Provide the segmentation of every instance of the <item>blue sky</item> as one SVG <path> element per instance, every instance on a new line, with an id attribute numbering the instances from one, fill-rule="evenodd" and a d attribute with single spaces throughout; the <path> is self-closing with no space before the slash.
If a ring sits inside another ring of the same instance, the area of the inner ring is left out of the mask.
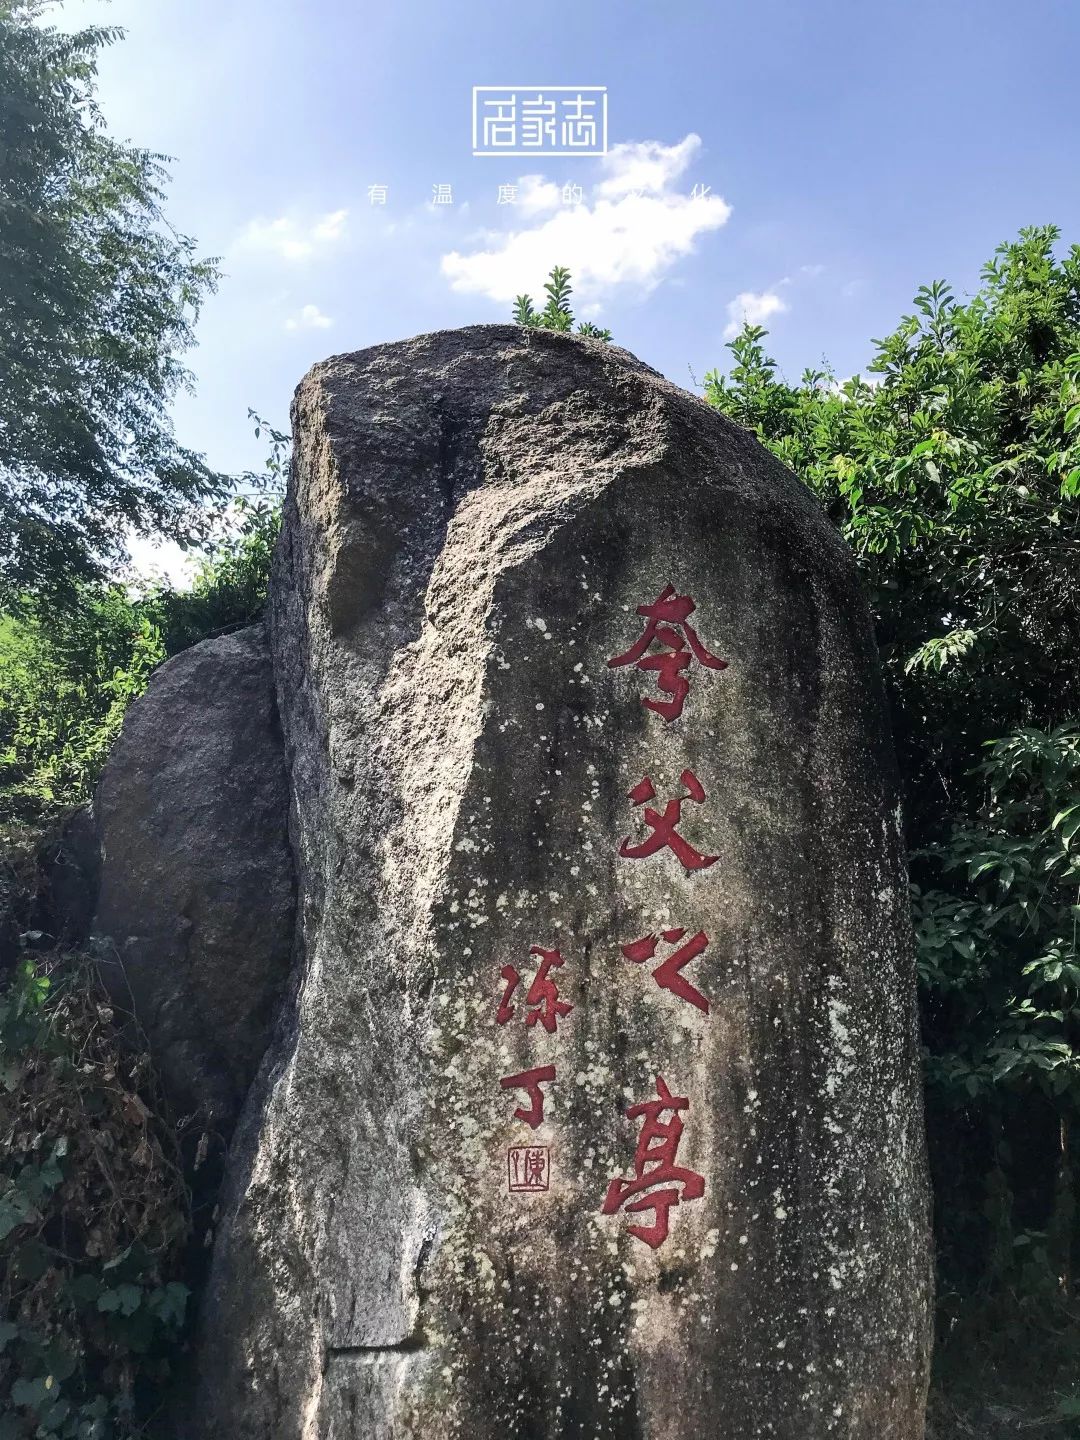
<path id="1" fill-rule="evenodd" d="M 866 366 L 871 338 L 893 329 L 919 284 L 941 276 L 970 291 L 993 248 L 1026 224 L 1057 222 L 1066 241 L 1080 240 L 1080 111 L 1075 102 L 1080 49 L 1080 7 L 1072 0 L 817 0 L 621 0 L 553 0 L 547 5 L 440 0 L 112 0 L 71 0 L 58 15 L 66 26 L 102 21 L 129 32 L 102 60 L 100 99 L 113 132 L 173 157 L 168 217 L 221 259 L 226 278 L 201 317 L 192 363 L 198 392 L 176 404 L 177 433 L 223 470 L 262 463 L 246 414 L 249 405 L 284 427 L 293 386 L 316 359 L 426 330 L 509 317 L 509 294 L 537 288 L 553 263 L 572 267 L 578 303 L 614 331 L 616 340 L 682 385 L 726 361 L 725 331 L 745 311 L 766 318 L 772 350 L 790 379 L 825 360 L 842 376 Z M 610 151 L 606 159 L 471 156 L 471 86 L 606 85 Z M 518 184 L 518 204 L 496 205 L 499 184 Z M 451 185 L 454 204 L 432 206 L 433 185 Z M 370 205 L 368 186 L 388 186 L 386 206 Z M 563 203 L 562 185 L 581 185 L 581 202 Z"/>

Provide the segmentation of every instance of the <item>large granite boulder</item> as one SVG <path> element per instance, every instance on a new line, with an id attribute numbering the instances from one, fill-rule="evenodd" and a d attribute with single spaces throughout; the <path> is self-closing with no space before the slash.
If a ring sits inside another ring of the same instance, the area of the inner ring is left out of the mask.
<path id="1" fill-rule="evenodd" d="M 156 670 L 144 695 L 133 703 L 95 793 L 94 814 L 100 850 L 100 886 L 94 922 L 105 977 L 120 1006 L 135 1011 L 175 1106 L 200 1112 L 205 1120 L 226 1132 L 235 1120 L 267 1044 L 292 959 L 295 884 L 287 835 L 288 792 L 266 632 L 258 625 L 191 647 Z"/>
<path id="2" fill-rule="evenodd" d="M 871 630 L 849 555 L 805 489 L 747 434 L 613 346 L 513 327 L 483 326 L 370 349 L 316 365 L 296 392 L 294 468 L 271 602 L 272 649 L 293 807 L 300 961 L 287 1012 L 238 1130 L 201 1331 L 197 1412 L 178 1418 L 180 1434 L 234 1440 L 555 1440 L 826 1440 L 917 1440 L 923 1433 L 931 1286 L 911 938 L 893 767 Z M 166 676 L 125 735 L 127 760 L 149 785 L 161 766 L 218 765 L 213 746 L 163 757 Z M 186 813 L 185 832 L 208 850 L 203 895 L 224 904 L 231 861 Z M 157 835 L 145 832 L 129 854 L 147 900 L 173 883 L 164 858 L 147 874 Z M 251 765 L 225 803 L 248 805 Z M 189 705 L 196 676 L 176 677 L 177 705 Z M 238 998 L 223 976 L 214 1002 Z"/>

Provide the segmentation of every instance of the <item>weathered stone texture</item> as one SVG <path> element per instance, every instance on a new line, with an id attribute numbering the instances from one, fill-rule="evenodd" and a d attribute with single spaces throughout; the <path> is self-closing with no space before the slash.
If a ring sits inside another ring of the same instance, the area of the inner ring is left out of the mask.
<path id="1" fill-rule="evenodd" d="M 199 1109 L 225 1130 L 236 1117 L 266 1046 L 291 961 L 294 926 L 294 882 L 287 836 L 288 793 L 265 628 L 259 625 L 198 644 L 156 670 L 146 693 L 133 704 L 97 789 L 94 810 L 101 849 L 100 893 L 93 929 L 105 942 L 103 972 L 119 1003 L 132 1008 L 145 1033 L 175 1104 Z"/>
<path id="2" fill-rule="evenodd" d="M 495 325 L 430 336 L 332 359 L 310 371 L 294 402 L 296 456 L 271 607 L 274 658 L 292 792 L 303 961 L 294 1005 L 241 1126 L 202 1330 L 199 1434 L 241 1440 L 442 1440 L 616 1440 L 916 1440 L 922 1433 L 930 1318 L 927 1207 L 909 923 L 894 779 L 870 625 L 848 554 L 805 490 L 747 435 L 616 348 Z M 704 1196 L 671 1207 L 669 1238 L 655 1250 L 627 1231 L 653 1214 L 600 1213 L 610 1179 L 631 1176 L 640 1124 L 625 1109 L 655 1096 L 658 1075 L 689 1105 L 677 1161 L 704 1177 Z M 670 584 L 696 601 L 693 625 L 727 670 L 693 669 L 684 713 L 669 722 L 641 705 L 656 676 L 607 664 L 641 634 L 638 609 Z M 620 858 L 619 839 L 650 833 L 627 792 L 650 775 L 661 811 L 689 766 L 706 797 L 684 805 L 680 833 L 718 863 L 687 873 L 667 848 L 645 859 Z M 623 957 L 620 945 L 671 926 L 709 935 L 708 949 L 684 972 L 711 1002 L 707 1016 Z M 534 945 L 560 950 L 559 998 L 574 1007 L 553 1032 L 524 1024 Z M 540 1128 L 523 1126 L 503 1076 L 554 1063 Z M 550 1189 L 508 1193 L 508 1146 L 550 1146 Z M 505 964 L 522 973 L 511 1023 L 495 1024 Z"/>

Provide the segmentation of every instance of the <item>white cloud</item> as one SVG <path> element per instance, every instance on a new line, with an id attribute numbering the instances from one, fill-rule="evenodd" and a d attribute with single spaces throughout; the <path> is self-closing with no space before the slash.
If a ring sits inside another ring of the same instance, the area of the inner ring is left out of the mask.
<path id="1" fill-rule="evenodd" d="M 234 249 L 244 252 L 266 254 L 290 261 L 305 260 L 343 239 L 348 213 L 344 208 L 317 217 L 302 219 L 294 215 L 285 215 L 272 220 L 260 217 L 251 220 L 237 240 Z"/>
<path id="2" fill-rule="evenodd" d="M 669 146 L 653 141 L 620 144 L 613 147 L 604 158 L 603 164 L 609 175 L 597 186 L 597 192 L 602 198 L 615 199 L 637 190 L 662 195 L 687 168 L 701 147 L 701 138 L 691 132 L 677 145 Z"/>
<path id="3" fill-rule="evenodd" d="M 745 323 L 757 325 L 767 320 L 770 316 L 786 312 L 789 308 L 787 302 L 772 289 L 761 292 L 743 291 L 727 304 L 729 320 L 724 332 L 724 339 L 731 339 L 739 333 Z"/>
<path id="4" fill-rule="evenodd" d="M 507 210 L 514 220 L 536 217 L 538 223 L 506 232 L 485 232 L 470 252 L 451 251 L 442 257 L 441 270 L 456 292 L 478 294 L 506 304 L 523 291 L 538 296 L 553 264 L 565 265 L 571 271 L 576 295 L 589 301 L 619 285 L 633 285 L 643 292 L 653 289 L 677 260 L 693 252 L 699 236 L 725 225 L 732 209 L 722 197 L 708 193 L 691 197 L 689 184 L 679 192 L 674 187 L 701 147 L 700 137 L 692 134 L 675 146 L 651 142 L 615 146 L 604 160 L 604 175 L 581 204 L 562 205 L 562 187 L 536 174 L 518 179 L 518 205 Z"/>
<path id="5" fill-rule="evenodd" d="M 554 182 L 545 180 L 542 175 L 532 174 L 518 178 L 517 185 L 516 214 L 534 215 L 558 209 L 561 198 L 561 187 Z"/>
<path id="6" fill-rule="evenodd" d="M 286 319 L 284 328 L 289 331 L 327 329 L 333 324 L 333 320 L 321 312 L 316 304 L 305 304 L 298 313 Z"/>
<path id="7" fill-rule="evenodd" d="M 311 232 L 313 240 L 318 241 L 336 240 L 344 234 L 348 211 L 344 208 L 333 212 L 329 212 L 313 225 Z"/>

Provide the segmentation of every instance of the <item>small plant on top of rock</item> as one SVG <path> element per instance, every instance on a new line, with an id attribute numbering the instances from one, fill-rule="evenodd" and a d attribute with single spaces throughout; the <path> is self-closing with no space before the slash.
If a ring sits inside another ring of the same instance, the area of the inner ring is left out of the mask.
<path id="1" fill-rule="evenodd" d="M 544 288 L 548 298 L 543 308 L 537 311 L 530 295 L 518 295 L 515 300 L 513 318 L 516 323 L 527 328 L 541 328 L 561 332 L 572 332 L 574 325 L 574 314 L 568 302 L 572 291 L 569 269 L 555 265 Z M 611 342 L 611 331 L 597 326 L 588 321 L 578 323 L 577 332 L 580 336 Z"/>

